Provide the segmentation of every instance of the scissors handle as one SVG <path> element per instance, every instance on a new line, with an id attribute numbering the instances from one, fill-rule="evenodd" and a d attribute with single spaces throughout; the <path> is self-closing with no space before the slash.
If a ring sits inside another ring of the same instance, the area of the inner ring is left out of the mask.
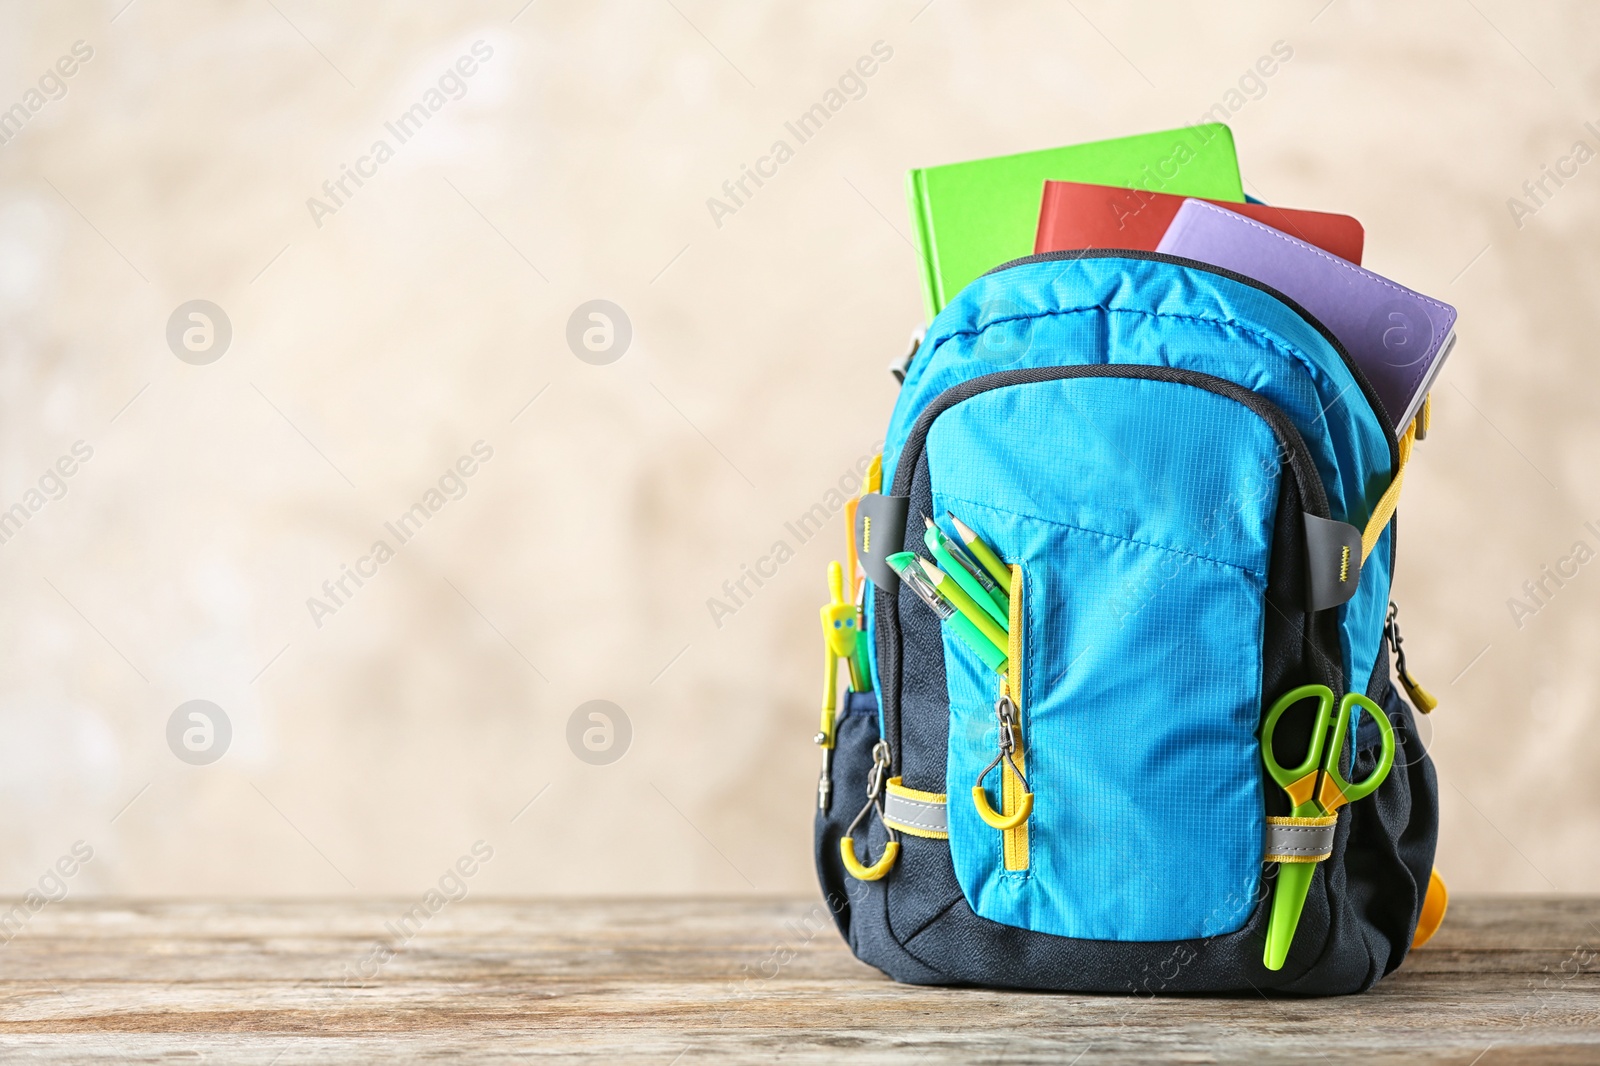
<path id="1" fill-rule="evenodd" d="M 1343 805 L 1367 797 L 1382 784 L 1392 768 L 1396 750 L 1396 743 L 1393 728 L 1384 711 L 1372 700 L 1361 694 L 1348 693 L 1341 702 L 1322 781 L 1317 798 L 1324 811 L 1331 815 Z M 1342 751 L 1357 706 L 1373 717 L 1381 733 L 1380 755 L 1375 769 L 1360 782 L 1352 783 L 1344 777 Z"/>
<path id="2" fill-rule="evenodd" d="M 1278 699 L 1268 712 L 1262 728 L 1261 743 L 1262 756 L 1270 776 L 1289 796 L 1294 807 L 1293 816 L 1301 817 L 1321 814 L 1315 803 L 1316 783 L 1334 704 L 1334 693 L 1326 685 L 1310 684 L 1291 690 Z M 1317 698 L 1318 708 L 1310 734 L 1305 759 L 1294 767 L 1284 767 L 1278 761 L 1274 751 L 1274 736 L 1279 721 L 1288 710 L 1303 700 Z"/>
<path id="3" fill-rule="evenodd" d="M 1291 796 L 1294 817 L 1333 816 L 1341 806 L 1369 795 L 1383 782 L 1392 768 L 1395 752 L 1393 728 L 1381 708 L 1362 694 L 1349 693 L 1341 700 L 1331 741 L 1328 734 L 1335 694 L 1325 685 L 1306 685 L 1286 693 L 1270 708 L 1262 729 L 1262 755 L 1271 776 Z M 1315 871 L 1314 863 L 1281 863 L 1279 868 L 1263 961 L 1267 969 L 1279 970 L 1285 963 Z M 1343 746 L 1358 707 L 1373 715 L 1383 736 L 1378 766 L 1360 783 L 1350 783 L 1341 772 Z M 1273 736 L 1280 718 L 1295 704 L 1310 697 L 1318 700 L 1318 711 L 1312 727 L 1305 761 L 1294 768 L 1283 768 L 1273 753 Z"/>

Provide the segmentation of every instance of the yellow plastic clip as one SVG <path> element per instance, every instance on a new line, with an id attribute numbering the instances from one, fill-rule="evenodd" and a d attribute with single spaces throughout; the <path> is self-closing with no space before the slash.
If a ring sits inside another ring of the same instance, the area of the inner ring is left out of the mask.
<path id="1" fill-rule="evenodd" d="M 1013 829 L 1027 821 L 1031 814 L 1034 798 L 1032 792 L 1025 792 L 1017 810 L 1009 817 L 996 812 L 989 803 L 984 787 L 980 784 L 973 787 L 972 792 L 974 805 L 981 819 L 992 828 L 1002 831 Z"/>
<path id="2" fill-rule="evenodd" d="M 973 804 L 981 819 L 992 828 L 1002 831 L 1014 829 L 1026 822 L 1032 811 L 1034 796 L 1028 788 L 1026 778 L 1014 757 L 1017 745 L 1015 714 L 1015 706 L 1007 692 L 1003 691 L 996 704 L 999 753 L 980 773 L 972 789 Z M 987 774 L 1003 764 L 1007 765 L 1021 783 L 1023 791 L 1015 811 L 1009 816 L 995 811 L 989 803 L 983 782 Z"/>
<path id="3" fill-rule="evenodd" d="M 895 864 L 900 848 L 896 832 L 885 819 L 880 800 L 891 761 L 889 745 L 881 739 L 873 748 L 873 767 L 869 770 L 866 802 L 847 828 L 840 841 L 841 858 L 847 871 L 858 880 L 873 881 L 883 878 Z M 854 850 L 854 833 L 872 811 L 876 811 L 887 833 L 888 839 L 883 853 L 876 862 L 866 865 L 857 860 Z"/>
<path id="4" fill-rule="evenodd" d="M 1413 678 L 1402 672 L 1400 679 L 1414 707 L 1423 714 L 1431 713 L 1438 705 L 1438 700 L 1425 688 Z"/>
<path id="5" fill-rule="evenodd" d="M 897 858 L 900 847 L 899 841 L 890 840 L 886 845 L 883 853 L 877 861 L 868 866 L 861 864 L 855 856 L 853 836 L 846 836 L 840 839 L 841 856 L 846 870 L 855 878 L 862 881 L 875 881 L 884 877 L 893 866 Z"/>

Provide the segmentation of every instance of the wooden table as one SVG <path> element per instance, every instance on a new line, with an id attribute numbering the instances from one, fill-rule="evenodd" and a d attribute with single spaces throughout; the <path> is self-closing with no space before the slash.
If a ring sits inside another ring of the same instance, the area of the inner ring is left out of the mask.
<path id="1" fill-rule="evenodd" d="M 694 1064 L 732 1062 L 1170 1062 L 1557 1063 L 1600 1063 L 1600 899 L 1458 899 L 1440 936 L 1370 994 L 1333 1001 L 1271 1000 L 1255 997 L 1153 999 L 915 988 L 896 985 L 851 958 L 818 904 L 806 901 L 455 902 L 417 923 L 398 924 L 411 901 L 228 903 L 65 903 L 48 905 L 0 949 L 0 1062 L 210 1062 L 246 1064 L 585 1061 Z M 379 938 L 395 938 L 386 923 L 411 936 L 389 960 L 373 952 Z"/>

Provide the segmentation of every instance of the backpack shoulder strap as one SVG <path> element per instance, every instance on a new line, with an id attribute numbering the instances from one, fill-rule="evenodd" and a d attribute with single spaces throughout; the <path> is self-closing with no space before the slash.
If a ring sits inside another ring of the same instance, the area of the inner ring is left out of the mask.
<path id="1" fill-rule="evenodd" d="M 1362 534 L 1362 557 L 1363 563 L 1372 551 L 1395 512 L 1402 487 L 1404 474 L 1416 439 L 1425 435 L 1431 407 L 1431 397 L 1425 400 L 1421 410 L 1398 440 L 1398 464 L 1391 482 L 1379 500 Z"/>

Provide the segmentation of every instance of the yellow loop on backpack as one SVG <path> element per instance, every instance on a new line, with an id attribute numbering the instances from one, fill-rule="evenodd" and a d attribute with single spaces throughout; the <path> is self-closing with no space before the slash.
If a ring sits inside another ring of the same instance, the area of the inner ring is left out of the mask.
<path id="1" fill-rule="evenodd" d="M 988 801 L 986 792 L 982 785 L 975 785 L 972 790 L 973 802 L 978 813 L 984 822 L 994 829 L 1004 831 L 1014 829 L 1028 820 L 1033 807 L 1034 795 L 1030 792 L 1023 793 L 1017 809 L 1012 815 L 1006 816 L 994 810 Z"/>
<path id="2" fill-rule="evenodd" d="M 877 861 L 870 866 L 862 865 L 855 857 L 853 837 L 845 836 L 840 841 L 841 857 L 848 873 L 860 881 L 875 881 L 884 877 L 894 865 L 900 849 L 899 841 L 890 840 L 886 845 L 884 852 Z"/>

